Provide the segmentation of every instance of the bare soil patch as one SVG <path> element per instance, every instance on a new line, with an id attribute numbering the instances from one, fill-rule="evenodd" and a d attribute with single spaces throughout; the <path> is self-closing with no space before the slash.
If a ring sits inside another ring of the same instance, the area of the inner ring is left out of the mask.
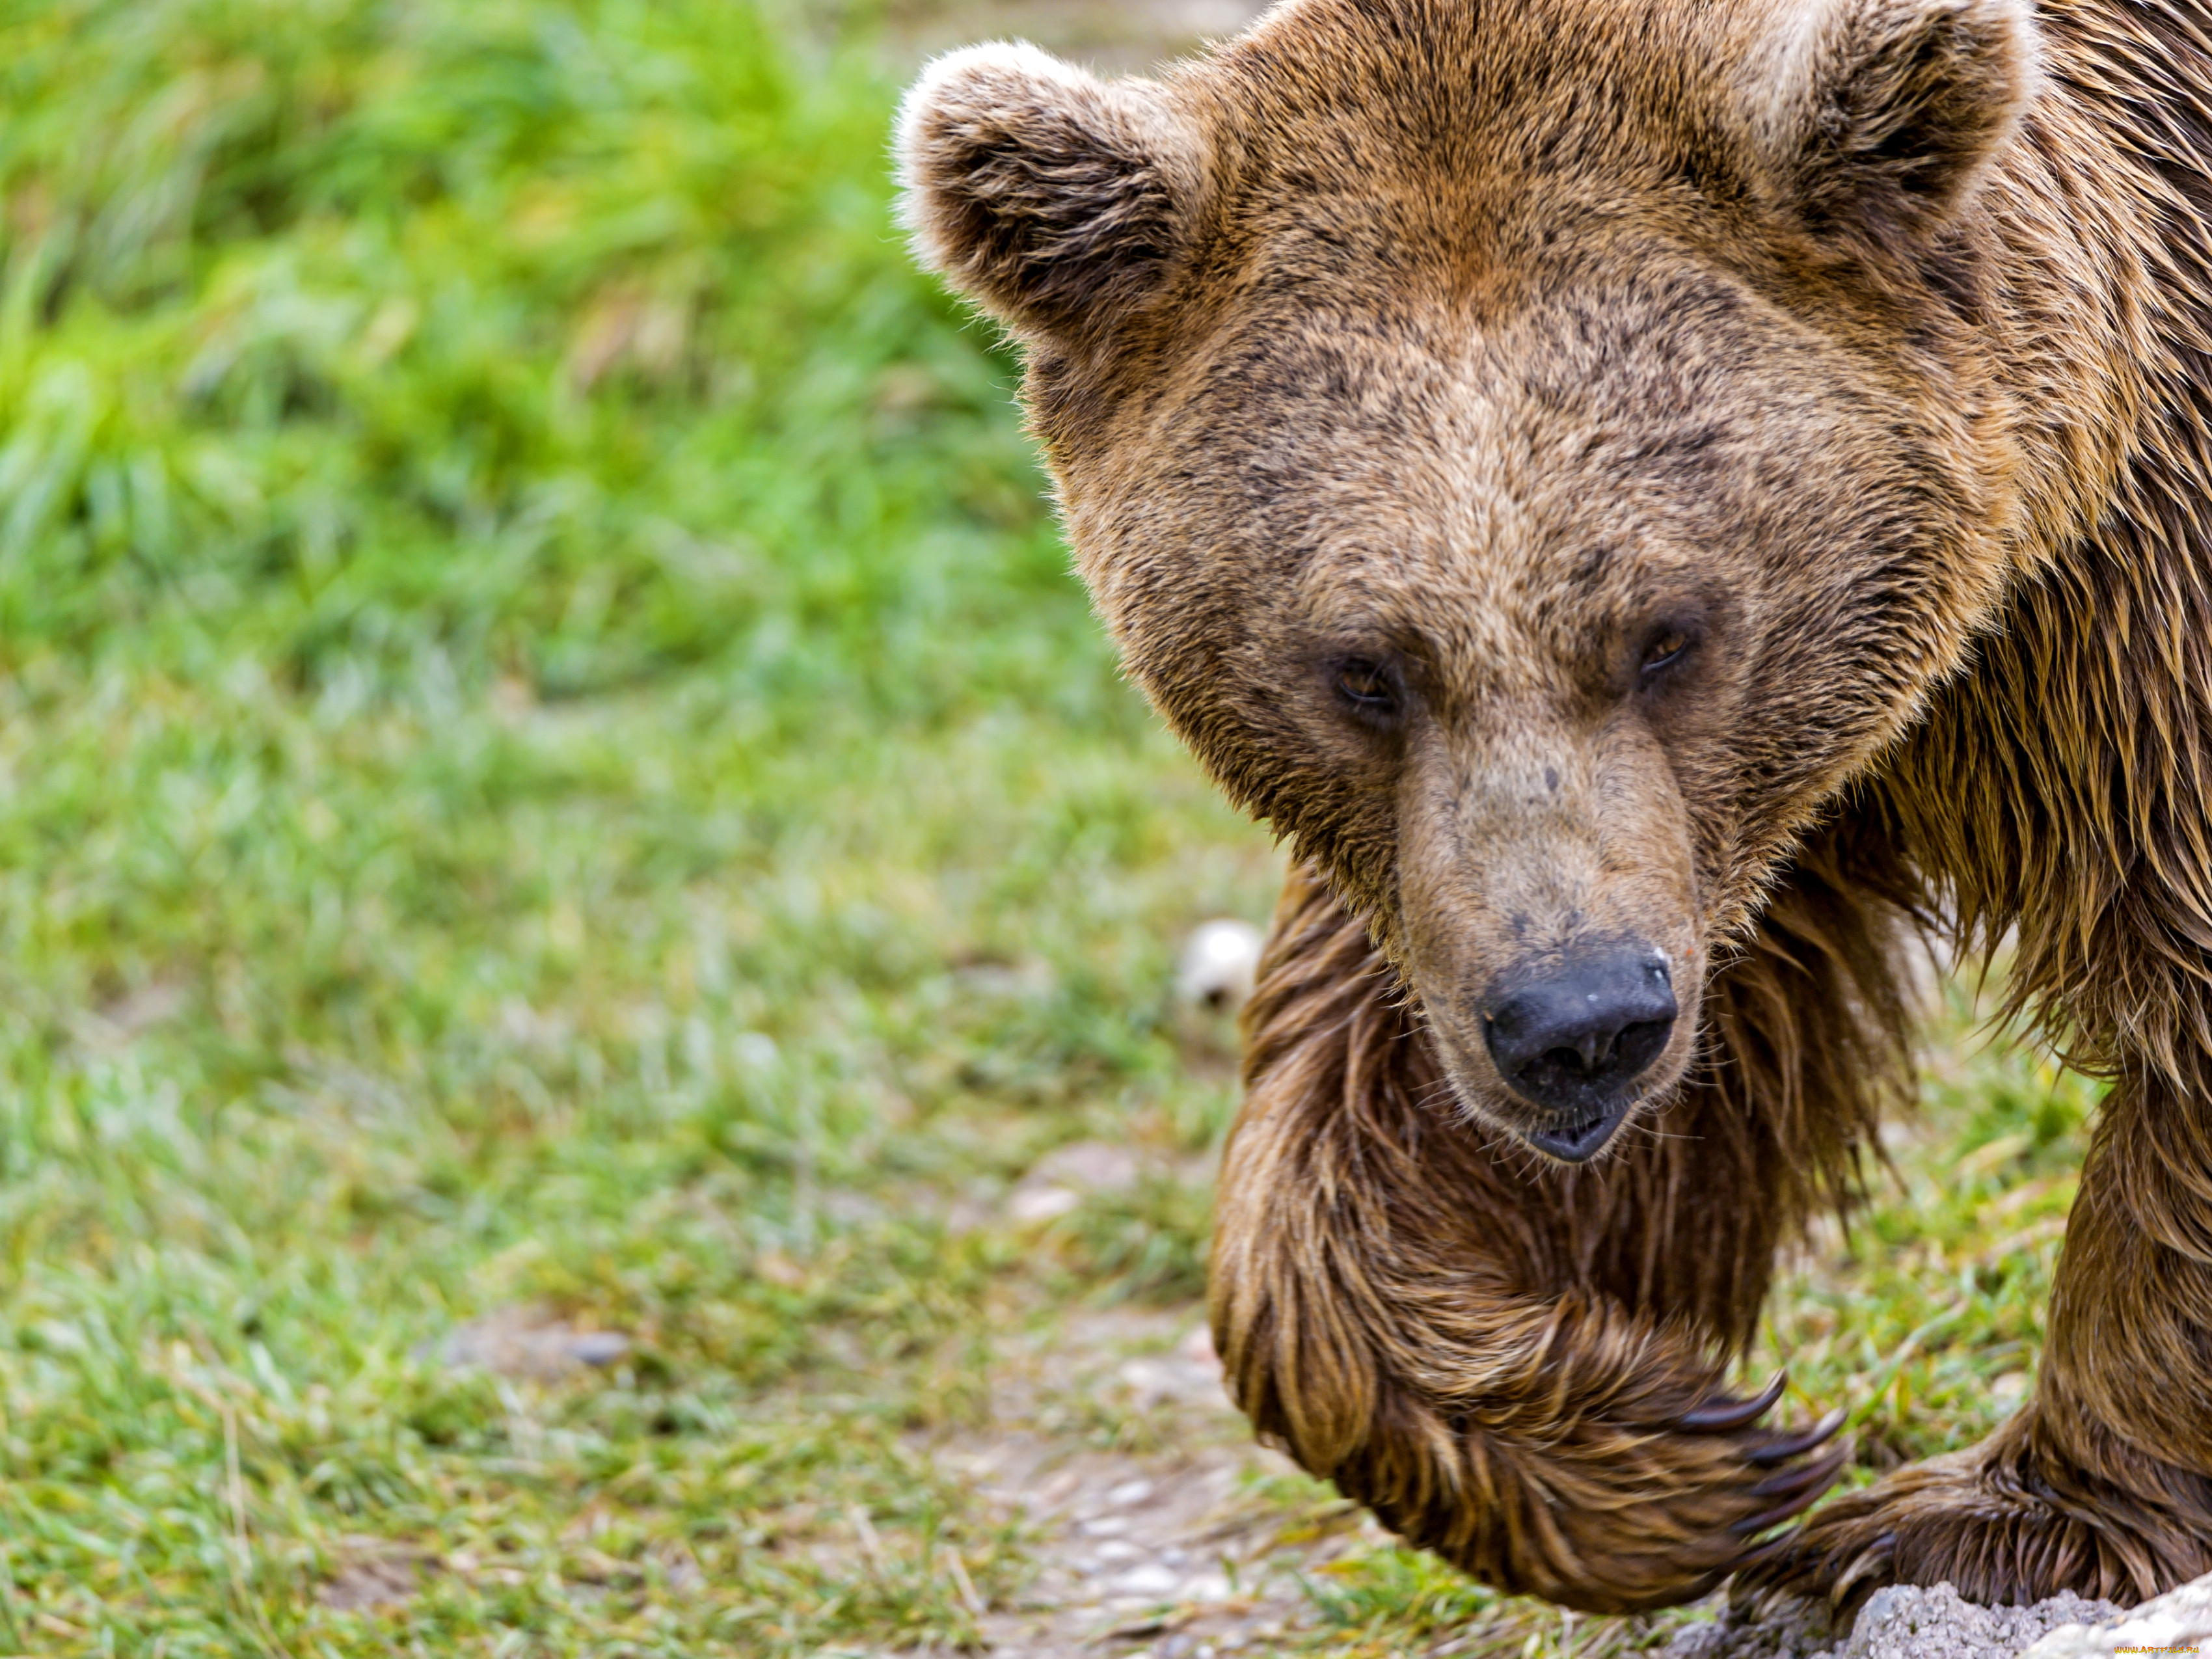
<path id="1" fill-rule="evenodd" d="M 938 1447 L 939 1467 L 972 1486 L 999 1513 L 1032 1529 L 1035 1572 L 1018 1606 L 993 1612 L 981 1624 L 991 1652 L 1006 1659 L 1056 1659 L 1081 1653 L 1148 1653 L 1167 1659 L 1264 1650 L 1315 1621 L 1300 1578 L 1382 1540 L 1370 1518 L 1301 1477 L 1285 1459 L 1252 1443 L 1248 1425 L 1230 1403 L 1197 1309 L 1080 1314 L 1054 1332 L 1010 1347 L 992 1384 L 992 1428 Z"/>

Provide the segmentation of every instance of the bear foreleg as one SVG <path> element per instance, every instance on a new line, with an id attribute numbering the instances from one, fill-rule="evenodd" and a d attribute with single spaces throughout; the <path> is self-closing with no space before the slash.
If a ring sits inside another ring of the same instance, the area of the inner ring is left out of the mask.
<path id="1" fill-rule="evenodd" d="M 1747 1334 L 1786 1216 L 1770 1163 L 1791 1154 L 1713 1081 L 1600 1167 L 1564 1171 L 1465 1121 L 1450 1098 L 1405 997 L 1355 919 L 1310 874 L 1293 874 L 1247 1023 L 1247 1100 L 1224 1162 L 1212 1268 L 1213 1328 L 1231 1389 L 1260 1431 L 1407 1537 L 1492 1584 L 1594 1612 L 1626 1612 L 1693 1600 L 1761 1551 L 1760 1536 L 1817 1498 L 1838 1474 L 1842 1451 L 1821 1446 L 1834 1420 L 1795 1433 L 1759 1426 L 1771 1396 L 1744 1402 L 1723 1391 L 1727 1354 Z M 1790 896 L 1804 929 L 1783 955 L 1814 963 L 1851 927 L 1810 874 Z M 1729 1006 L 1739 1034 L 1760 1018 L 1757 975 Z M 1761 1061 L 1749 1051 L 1726 1075 L 1736 1089 Z"/>
<path id="2" fill-rule="evenodd" d="M 2144 1073 L 2122 1079 L 2107 1102 L 2085 1168 L 2054 1290 L 2038 1390 L 2031 1401 L 1979 1445 L 1912 1466 L 1822 1509 L 1778 1558 L 1747 1574 L 1738 1589 L 1747 1599 L 1781 1588 L 1823 1595 L 1847 1607 L 1887 1583 L 1951 1583 L 1966 1598 L 1990 1604 L 2030 1603 L 2066 1589 L 2131 1605 L 2212 1571 L 2212 1117 L 2202 1105 L 2212 1091 L 2185 1089 Z"/>

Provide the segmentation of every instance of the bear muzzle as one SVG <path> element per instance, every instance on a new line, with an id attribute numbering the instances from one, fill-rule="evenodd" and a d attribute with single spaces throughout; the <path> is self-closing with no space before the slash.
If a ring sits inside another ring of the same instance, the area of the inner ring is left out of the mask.
<path id="1" fill-rule="evenodd" d="M 1486 1045 L 1501 1079 L 1516 1097 L 1547 1114 L 1547 1122 L 1520 1129 L 1523 1139 L 1546 1155 L 1572 1164 L 1588 1161 L 1608 1143 L 1642 1094 L 1637 1084 L 1668 1049 L 1679 1012 L 1668 963 L 1661 954 L 1648 947 L 1632 945 L 1571 961 L 1565 971 L 1540 980 L 1502 987 L 1482 1023 Z"/>

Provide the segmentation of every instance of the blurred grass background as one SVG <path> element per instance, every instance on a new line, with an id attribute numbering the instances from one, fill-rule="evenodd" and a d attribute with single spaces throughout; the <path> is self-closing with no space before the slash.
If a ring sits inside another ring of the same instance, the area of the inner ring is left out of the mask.
<path id="1" fill-rule="evenodd" d="M 0 0 L 0 1650 L 136 1654 L 889 1651 L 973 1642 L 976 1602 L 940 1565 L 949 1550 L 993 1605 L 1026 1582 L 1023 1536 L 930 1464 L 927 1436 L 980 1420 L 994 1334 L 1086 1300 L 1191 1301 L 1202 1283 L 1203 1186 L 1160 1181 L 1042 1230 L 1003 1219 L 1006 1188 L 1054 1146 L 1105 1139 L 1194 1167 L 1233 1109 L 1227 1030 L 1171 1006 L 1172 949 L 1206 915 L 1265 916 L 1279 863 L 1265 837 L 1226 813 L 1119 679 L 1065 563 L 1010 401 L 1014 363 L 909 264 L 890 222 L 885 140 L 900 72 L 873 12 L 777 12 L 744 0 Z M 2020 1060 L 1953 1057 L 1938 1065 L 1929 1125 L 1870 1228 L 1784 1296 L 1775 1324 L 1803 1395 L 1859 1407 L 1868 1468 L 1974 1437 L 2027 1369 L 2086 1093 Z M 520 1306 L 635 1340 L 623 1365 L 574 1387 L 536 1389 L 436 1363 L 434 1345 L 471 1317 Z M 1316 1589 L 1316 1642 L 1397 1652 L 1489 1602 L 1389 1551 Z M 325 1587 L 375 1540 L 441 1568 L 389 1607 L 335 1606 Z M 882 1535 L 865 1563 L 805 1547 L 859 1506 Z"/>

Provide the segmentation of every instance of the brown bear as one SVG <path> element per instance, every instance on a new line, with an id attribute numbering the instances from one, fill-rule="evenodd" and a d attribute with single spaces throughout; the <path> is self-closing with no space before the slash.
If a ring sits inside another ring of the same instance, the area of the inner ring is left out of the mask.
<path id="1" fill-rule="evenodd" d="M 900 134 L 910 220 L 924 257 L 1026 344 L 1026 402 L 1081 568 L 1136 680 L 1232 797 L 1290 840 L 1298 859 L 1247 1024 L 1249 1097 L 1225 1158 L 1213 1260 L 1213 1328 L 1234 1390 L 1259 1429 L 1405 1535 L 1494 1584 L 1595 1611 L 1655 1607 L 1737 1582 L 1854 1597 L 1886 1581 L 1949 1582 L 1986 1602 L 2073 1590 L 2132 1601 L 2212 1569 L 2212 3 L 2142 0 L 1286 0 L 1246 33 L 1154 81 L 1103 82 L 1022 46 L 985 46 L 939 62 L 910 94 Z M 2012 1011 L 2110 1089 L 2081 1176 L 2033 1398 L 1986 1442 L 1840 1498 L 1786 1533 L 1841 1468 L 1833 1418 L 1793 1433 L 1723 1383 L 1753 1330 L 1778 1243 L 1817 1206 L 1846 1198 L 1876 1115 L 1911 1084 L 1900 941 L 1923 927 L 1984 955 L 2008 941 Z"/>

